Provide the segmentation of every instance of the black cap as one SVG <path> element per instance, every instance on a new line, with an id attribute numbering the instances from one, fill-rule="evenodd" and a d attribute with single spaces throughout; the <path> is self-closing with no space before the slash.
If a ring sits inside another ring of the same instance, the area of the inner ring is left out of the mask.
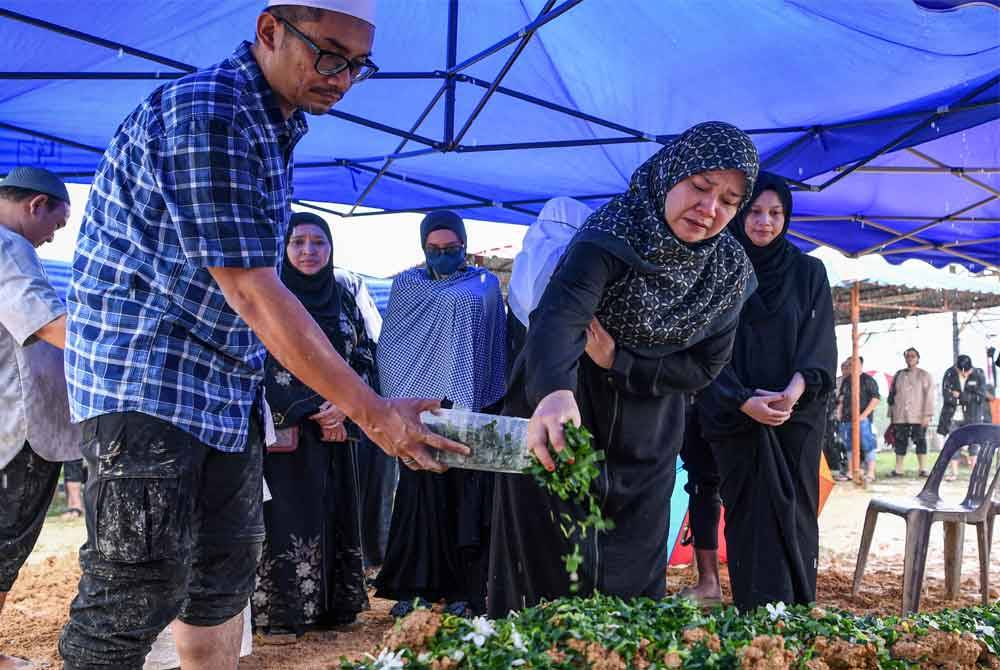
<path id="1" fill-rule="evenodd" d="M 26 166 L 20 166 L 15 168 L 0 181 L 0 187 L 14 187 L 41 193 L 65 202 L 70 203 L 70 197 L 67 189 L 60 177 L 50 171 L 43 168 Z"/>

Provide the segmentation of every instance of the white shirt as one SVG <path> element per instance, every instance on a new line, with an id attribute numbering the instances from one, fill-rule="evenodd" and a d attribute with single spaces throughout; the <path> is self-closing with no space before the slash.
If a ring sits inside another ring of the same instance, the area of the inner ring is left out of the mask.
<path id="1" fill-rule="evenodd" d="M 4 468 L 28 441 L 33 451 L 43 458 L 54 462 L 80 459 L 80 431 L 70 420 L 62 350 L 37 339 L 34 334 L 42 327 L 65 313 L 65 307 L 49 282 L 32 245 L 18 234 L 0 224 L 0 468 Z"/>

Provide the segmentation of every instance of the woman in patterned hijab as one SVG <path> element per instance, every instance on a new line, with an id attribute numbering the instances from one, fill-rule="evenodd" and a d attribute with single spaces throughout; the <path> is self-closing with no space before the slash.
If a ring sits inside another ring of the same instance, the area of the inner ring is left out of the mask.
<path id="1" fill-rule="evenodd" d="M 688 394 L 707 386 L 729 360 L 739 310 L 755 284 L 750 262 L 739 243 L 723 230 L 751 195 L 758 168 L 757 151 L 748 136 L 729 124 L 708 121 L 691 128 L 646 161 L 633 175 L 628 189 L 593 214 L 572 241 L 532 316 L 525 346 L 513 369 L 505 410 L 512 415 L 530 416 L 529 445 L 544 467 L 555 468 L 548 444 L 559 450 L 565 445 L 561 426 L 569 420 L 593 432 L 595 447 L 606 452 L 602 475 L 595 484 L 604 515 L 616 525 L 611 532 L 591 534 L 583 540 L 584 561 L 576 575 L 581 596 L 594 590 L 624 597 L 664 596 L 670 501 Z M 560 529 L 560 519 L 586 517 L 586 510 L 548 495 L 528 477 L 499 475 L 494 510 L 489 604 L 492 617 L 571 592 L 561 557 L 572 549 Z"/>

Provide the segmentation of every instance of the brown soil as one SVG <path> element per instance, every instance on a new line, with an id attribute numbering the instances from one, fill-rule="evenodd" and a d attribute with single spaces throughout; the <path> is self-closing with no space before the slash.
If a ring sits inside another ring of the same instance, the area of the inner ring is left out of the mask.
<path id="1" fill-rule="evenodd" d="M 48 668 L 60 668 L 57 647 L 58 636 L 66 619 L 70 603 L 76 591 L 79 574 L 76 548 L 84 541 L 83 522 L 48 519 L 35 552 L 21 572 L 0 619 L 0 654 L 11 654 L 46 663 Z M 902 524 L 880 521 L 862 588 L 857 598 L 850 595 L 861 520 L 872 492 L 839 485 L 820 519 L 821 554 L 818 587 L 818 604 L 840 608 L 862 614 L 897 614 L 901 602 L 902 546 Z M 387 612 L 392 603 L 372 598 L 372 610 L 365 612 L 357 623 L 336 632 L 309 633 L 291 645 L 268 645 L 259 636 L 254 639 L 254 655 L 243 660 L 240 667 L 252 670 L 325 670 L 337 668 L 342 655 L 355 660 L 367 653 L 377 653 L 393 621 Z M 975 535 L 967 532 L 960 599 L 951 601 L 944 598 L 942 551 L 932 545 L 921 609 L 928 611 L 949 607 L 971 606 L 979 603 Z M 686 566 L 668 570 L 668 591 L 673 594 L 696 580 L 693 566 Z M 731 598 L 727 572 L 723 567 L 722 578 L 725 600 Z M 999 563 L 999 551 L 991 562 L 991 575 L 996 585 Z M 781 656 L 773 652 L 767 660 L 778 662 Z M 999 597 L 995 587 L 990 594 L 993 602 Z M 932 542 L 939 542 L 940 532 L 932 534 Z M 914 482 L 903 482 L 912 489 Z"/>
<path id="2" fill-rule="evenodd" d="M 50 557 L 25 567 L 9 597 L 0 622 L 0 652 L 48 663 L 50 668 L 59 668 L 57 641 L 71 601 L 76 591 L 79 572 L 76 556 L 74 551 L 59 558 Z M 370 652 L 376 653 L 392 623 L 388 610 L 392 603 L 372 598 L 372 610 L 364 613 L 358 622 L 335 632 L 309 633 L 292 645 L 268 645 L 258 636 L 254 638 L 254 655 L 243 660 L 240 667 L 250 670 L 323 670 L 337 668 L 342 655 L 355 660 Z M 900 572 L 884 569 L 869 571 L 858 598 L 850 597 L 852 573 L 831 567 L 820 571 L 818 603 L 861 613 L 891 614 L 898 611 L 900 599 Z M 978 583 L 974 578 L 964 580 L 961 598 L 956 601 L 945 601 L 943 580 L 928 576 L 922 609 L 931 611 L 945 607 L 971 606 L 978 603 Z M 669 591 L 674 592 L 694 580 L 693 567 L 671 568 L 668 577 Z M 722 579 L 725 598 L 730 598 L 728 576 L 723 569 Z"/>

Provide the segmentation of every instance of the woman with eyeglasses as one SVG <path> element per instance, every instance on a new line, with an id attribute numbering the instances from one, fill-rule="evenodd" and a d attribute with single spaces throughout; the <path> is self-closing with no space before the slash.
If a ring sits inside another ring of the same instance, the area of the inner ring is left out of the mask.
<path id="1" fill-rule="evenodd" d="M 506 328 L 503 299 L 498 278 L 486 270 L 466 265 L 466 232 L 463 220 L 453 211 L 438 211 L 427 215 L 419 226 L 426 264 L 401 273 L 394 279 L 379 344 L 378 354 L 383 393 L 390 398 L 419 393 L 422 397 L 448 399 L 457 408 L 485 412 L 504 396 L 506 376 L 505 353 Z M 415 598 L 432 603 L 444 600 L 450 611 L 462 616 L 485 610 L 485 589 L 493 479 L 490 473 L 454 469 L 441 474 L 412 471 L 413 463 L 402 459 L 384 563 L 376 580 L 377 596 L 399 601 L 392 611 L 395 616 L 405 616 Z"/>
<path id="2" fill-rule="evenodd" d="M 254 627 L 269 634 L 300 634 L 313 629 L 325 629 L 353 622 L 359 612 L 369 607 L 363 564 L 358 473 L 358 448 L 373 448 L 363 443 L 364 435 L 340 408 L 324 400 L 271 357 L 265 363 L 265 389 L 279 439 L 264 456 L 264 474 L 273 498 L 264 505 L 266 536 L 263 554 L 257 568 L 257 583 L 252 599 Z M 333 241 L 329 225 L 317 214 L 300 212 L 291 216 L 285 240 L 285 255 L 280 278 L 312 316 L 341 356 L 368 385 L 378 390 L 378 372 L 375 359 L 375 346 L 353 293 L 338 282 L 333 269 Z"/>
<path id="3" fill-rule="evenodd" d="M 606 452 L 600 475 L 593 485 L 604 517 L 614 523 L 614 530 L 567 538 L 561 530 L 567 519 L 583 519 L 589 510 L 553 497 L 524 475 L 498 475 L 494 509 L 489 591 L 489 614 L 495 617 L 573 592 L 584 596 L 595 591 L 625 597 L 662 597 L 665 593 L 670 504 L 688 394 L 707 385 L 728 361 L 740 308 L 755 282 L 745 251 L 723 229 L 748 199 L 758 171 L 758 154 L 749 136 L 727 123 L 709 122 L 692 127 L 644 162 L 632 176 L 628 189 L 591 215 L 570 243 L 531 315 L 525 346 L 513 369 L 504 412 L 530 418 L 529 446 L 547 470 L 555 467 L 550 448 L 565 449 L 564 423 L 582 424 L 594 434 L 594 448 Z M 579 539 L 584 561 L 575 574 L 567 574 L 562 558 Z"/>

